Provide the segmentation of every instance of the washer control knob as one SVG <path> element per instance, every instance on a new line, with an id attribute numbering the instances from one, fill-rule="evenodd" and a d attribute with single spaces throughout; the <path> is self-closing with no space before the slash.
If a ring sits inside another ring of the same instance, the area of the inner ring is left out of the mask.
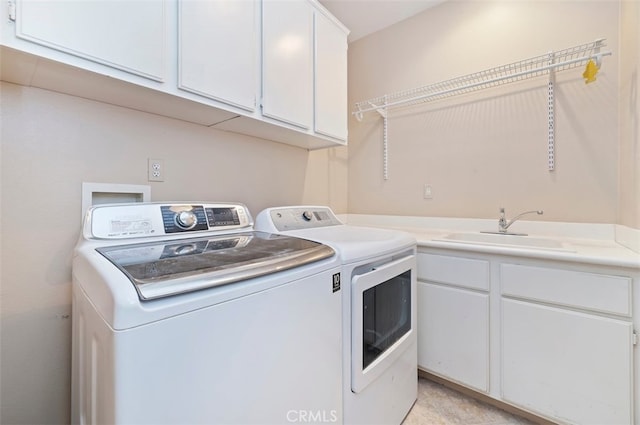
<path id="1" fill-rule="evenodd" d="M 177 213 L 175 217 L 176 224 L 181 228 L 186 229 L 190 229 L 194 227 L 197 223 L 197 218 L 195 214 L 191 211 L 182 211 Z"/>
<path id="2" fill-rule="evenodd" d="M 306 221 L 311 221 L 313 217 L 312 212 L 308 211 L 304 211 L 302 214 L 302 218 Z"/>

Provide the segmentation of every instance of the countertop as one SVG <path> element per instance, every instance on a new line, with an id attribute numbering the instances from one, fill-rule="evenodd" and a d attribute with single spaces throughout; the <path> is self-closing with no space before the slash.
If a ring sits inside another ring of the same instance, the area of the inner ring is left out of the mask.
<path id="1" fill-rule="evenodd" d="M 604 224 L 529 221 L 523 220 L 513 224 L 509 231 L 528 234 L 525 238 L 532 238 L 542 242 L 548 241 L 562 244 L 562 248 L 540 248 L 506 245 L 495 243 L 460 241 L 448 240 L 451 234 L 464 239 L 468 235 L 472 238 L 481 232 L 497 230 L 497 220 L 456 218 L 418 217 L 350 214 L 340 216 L 341 220 L 350 225 L 386 228 L 408 232 L 416 238 L 419 247 L 445 249 L 499 255 L 504 255 L 600 265 L 640 270 L 640 230 L 618 225 Z M 507 240 L 511 236 L 498 236 Z"/>

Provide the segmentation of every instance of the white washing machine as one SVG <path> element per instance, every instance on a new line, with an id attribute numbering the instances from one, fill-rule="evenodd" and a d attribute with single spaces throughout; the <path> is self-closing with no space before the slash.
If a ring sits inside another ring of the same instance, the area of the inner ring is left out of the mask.
<path id="1" fill-rule="evenodd" d="M 346 225 L 342 224 L 328 207 L 310 206 L 268 208 L 257 215 L 255 226 L 257 230 L 289 235 L 316 241 L 333 247 L 339 254 L 343 265 L 340 282 L 336 282 L 336 286 L 341 286 L 343 299 L 343 408 L 345 424 L 381 424 L 400 425 L 417 398 L 417 380 L 416 239 L 405 232 Z"/>
<path id="2" fill-rule="evenodd" d="M 333 283 L 341 270 L 339 258 L 329 246 L 303 239 L 254 231 L 250 212 L 241 204 L 200 203 L 194 204 L 155 204 L 101 205 L 88 211 L 73 263 L 72 424 L 279 424 L 297 422 L 342 422 L 342 300 Z"/>

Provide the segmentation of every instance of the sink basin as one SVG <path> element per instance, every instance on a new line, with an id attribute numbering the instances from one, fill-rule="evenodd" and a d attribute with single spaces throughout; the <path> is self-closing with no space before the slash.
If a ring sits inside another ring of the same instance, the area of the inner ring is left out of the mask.
<path id="1" fill-rule="evenodd" d="M 520 248 L 533 249 L 555 250 L 559 251 L 576 252 L 572 249 L 566 247 L 563 243 L 556 240 L 517 235 L 503 234 L 479 233 L 454 233 L 437 240 L 441 241 L 461 243 L 516 247 Z"/>

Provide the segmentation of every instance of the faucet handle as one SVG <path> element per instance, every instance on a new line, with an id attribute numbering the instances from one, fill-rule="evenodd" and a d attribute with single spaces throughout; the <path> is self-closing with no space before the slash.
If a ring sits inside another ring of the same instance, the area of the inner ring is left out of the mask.
<path id="1" fill-rule="evenodd" d="M 501 206 L 499 210 L 500 214 L 498 221 L 498 232 L 501 233 L 505 233 L 508 226 L 508 224 L 505 215 L 505 208 Z"/>

